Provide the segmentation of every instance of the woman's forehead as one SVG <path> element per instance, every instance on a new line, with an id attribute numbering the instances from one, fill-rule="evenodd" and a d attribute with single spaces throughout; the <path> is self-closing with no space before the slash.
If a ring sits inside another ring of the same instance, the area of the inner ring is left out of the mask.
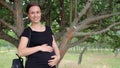
<path id="1" fill-rule="evenodd" d="M 29 11 L 40 11 L 40 7 L 38 6 L 34 6 L 30 7 Z"/>

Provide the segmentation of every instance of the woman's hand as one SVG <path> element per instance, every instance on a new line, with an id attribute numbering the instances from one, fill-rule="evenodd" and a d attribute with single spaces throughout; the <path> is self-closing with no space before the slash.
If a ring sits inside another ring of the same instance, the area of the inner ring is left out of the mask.
<path id="1" fill-rule="evenodd" d="M 52 67 L 56 65 L 57 65 L 58 61 L 59 63 L 60 58 L 58 56 L 54 55 L 55 56 L 51 56 L 52 59 L 48 61 L 48 65 Z"/>
<path id="2" fill-rule="evenodd" d="M 47 44 L 42 44 L 44 45 L 38 46 L 40 47 L 40 51 L 48 52 L 52 52 L 53 50 L 53 48 Z"/>

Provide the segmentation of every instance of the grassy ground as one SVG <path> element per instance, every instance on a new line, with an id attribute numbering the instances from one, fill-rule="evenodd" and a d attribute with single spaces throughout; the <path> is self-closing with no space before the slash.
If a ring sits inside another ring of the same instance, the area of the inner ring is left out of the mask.
<path id="1" fill-rule="evenodd" d="M 12 60 L 12 59 L 16 57 L 15 52 L 16 51 L 11 51 L 5 52 L 1 51 L 3 52 L 0 52 L 0 68 L 11 68 Z"/>
<path id="2" fill-rule="evenodd" d="M 92 52 L 88 51 L 90 52 L 87 51 L 83 56 L 82 62 L 79 66 L 77 63 L 79 54 L 73 53 L 67 53 L 64 58 L 60 64 L 60 68 L 120 68 L 120 54 L 117 54 L 119 55 L 115 57 L 113 53 L 111 52 L 105 51 L 107 52 L 97 52 L 99 51 Z"/>
<path id="3" fill-rule="evenodd" d="M 116 56 L 115 58 L 112 52 L 104 51 L 105 52 L 92 51 L 94 52 L 88 51 L 87 51 L 83 56 L 82 62 L 79 66 L 77 63 L 79 54 L 77 53 L 67 53 L 61 62 L 59 66 L 59 68 L 120 68 L 120 55 L 118 54 L 117 58 Z M 14 51 L 9 51 L 5 52 L 0 52 L 0 68 L 11 68 L 11 65 L 12 59 L 16 57 L 15 53 L 17 52 Z"/>

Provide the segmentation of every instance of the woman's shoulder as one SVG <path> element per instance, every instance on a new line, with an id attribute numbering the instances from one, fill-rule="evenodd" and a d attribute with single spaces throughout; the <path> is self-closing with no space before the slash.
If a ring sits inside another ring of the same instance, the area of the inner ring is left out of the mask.
<path id="1" fill-rule="evenodd" d="M 45 26 L 47 29 L 51 29 L 51 27 L 47 25 Z"/>
<path id="2" fill-rule="evenodd" d="M 50 32 L 53 36 L 53 34 L 52 30 L 50 26 L 46 26 L 47 31 Z"/>
<path id="3" fill-rule="evenodd" d="M 24 28 L 24 30 L 29 30 L 30 28 L 31 27 L 28 27 Z"/>
<path id="4" fill-rule="evenodd" d="M 27 32 L 31 30 L 30 27 L 25 27 L 27 28 L 24 28 L 25 33 L 27 30 Z"/>
<path id="5" fill-rule="evenodd" d="M 26 29 L 25 27 L 21 35 L 20 34 L 20 38 L 22 36 L 28 37 L 31 30 L 30 31 L 30 27 L 26 27 Z"/>
<path id="6" fill-rule="evenodd" d="M 26 29 L 25 27 L 23 31 L 22 34 L 26 34 L 31 31 L 30 27 L 26 27 Z"/>

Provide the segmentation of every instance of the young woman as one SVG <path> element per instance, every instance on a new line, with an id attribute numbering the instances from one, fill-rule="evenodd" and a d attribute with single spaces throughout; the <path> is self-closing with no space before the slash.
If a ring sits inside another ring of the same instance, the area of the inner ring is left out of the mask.
<path id="1" fill-rule="evenodd" d="M 25 68 L 57 68 L 55 67 L 58 62 L 59 62 L 60 56 L 59 50 L 58 48 L 52 32 L 50 27 L 42 25 L 40 22 L 41 18 L 41 9 L 39 4 L 35 3 L 31 3 L 27 5 L 26 11 L 28 15 L 28 16 L 32 23 L 30 27 L 24 29 L 24 30 L 20 37 L 20 41 L 18 49 L 18 52 L 19 56 L 27 56 L 26 65 L 25 63 Z M 31 36 L 30 43 L 28 47 L 27 46 L 29 40 L 30 30 L 31 32 Z"/>

